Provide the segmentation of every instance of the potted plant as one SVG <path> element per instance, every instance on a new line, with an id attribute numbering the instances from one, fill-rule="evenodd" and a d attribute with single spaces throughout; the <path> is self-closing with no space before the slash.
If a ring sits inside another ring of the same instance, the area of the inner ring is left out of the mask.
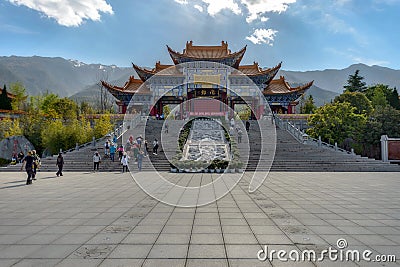
<path id="1" fill-rule="evenodd" d="M 243 167 L 243 162 L 239 161 L 238 160 L 237 166 L 237 170 L 239 173 L 243 173 L 244 172 Z"/>

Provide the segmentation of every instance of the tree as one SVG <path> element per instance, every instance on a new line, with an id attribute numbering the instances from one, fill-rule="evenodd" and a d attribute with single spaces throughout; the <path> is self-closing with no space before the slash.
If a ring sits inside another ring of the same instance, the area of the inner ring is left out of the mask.
<path id="1" fill-rule="evenodd" d="M 359 74 L 359 70 L 356 70 L 354 75 L 349 75 L 347 82 L 347 85 L 344 86 L 345 92 L 363 92 L 367 89 L 366 84 L 364 81 L 363 83 L 364 77 L 360 76 Z"/>
<path id="2" fill-rule="evenodd" d="M 18 82 L 16 83 L 12 83 L 10 86 L 10 91 L 14 96 L 14 98 L 12 100 L 12 109 L 15 110 L 25 110 L 26 98 L 27 100 L 26 90 L 24 86 L 20 83 Z"/>
<path id="3" fill-rule="evenodd" d="M 389 105 L 389 104 L 386 97 L 384 88 L 380 87 L 377 87 L 374 91 L 374 93 L 371 100 L 374 107 L 374 108 L 379 107 L 384 107 Z"/>
<path id="4" fill-rule="evenodd" d="M 390 106 L 378 106 L 374 112 L 369 118 L 366 125 L 366 129 L 363 135 L 363 139 L 365 143 L 370 144 L 379 144 L 380 142 L 381 135 L 387 135 L 390 137 L 400 138 L 400 111 L 397 110 Z"/>
<path id="5" fill-rule="evenodd" d="M 113 126 L 111 122 L 110 115 L 106 114 L 102 115 L 101 114 L 100 118 L 95 120 L 94 130 L 94 134 L 95 138 L 99 138 L 104 136 L 111 131 Z"/>
<path id="6" fill-rule="evenodd" d="M 356 108 L 355 111 L 356 114 L 364 114 L 368 115 L 372 113 L 373 109 L 373 107 L 371 101 L 367 98 L 365 94 L 358 92 L 344 92 L 344 93 L 336 97 L 334 100 L 335 103 L 342 103 L 346 102 L 351 104 L 351 106 Z"/>
<path id="7" fill-rule="evenodd" d="M 96 83 L 98 90 L 97 101 L 97 109 L 101 112 L 99 113 L 103 114 L 107 112 L 112 112 L 113 106 L 112 98 L 107 90 L 103 85 L 101 81 L 107 81 L 109 77 L 108 76 L 108 72 L 105 71 L 99 72 L 96 77 Z"/>
<path id="8" fill-rule="evenodd" d="M 11 136 L 15 136 L 22 135 L 22 130 L 20 126 L 19 120 L 17 119 L 12 120 L 12 119 L 7 118 L 2 120 L 1 119 L 0 128 L 0 140 Z"/>
<path id="9" fill-rule="evenodd" d="M 11 100 L 8 95 L 7 92 L 6 86 L 5 84 L 1 94 L 0 95 L 0 109 L 7 110 L 12 110 L 12 105 Z"/>
<path id="10" fill-rule="evenodd" d="M 328 104 L 317 109 L 314 114 L 309 117 L 308 124 L 312 127 L 307 130 L 307 134 L 308 134 L 315 138 L 321 136 L 322 140 L 327 141 L 331 143 L 336 142 L 341 145 L 347 137 L 357 141 L 361 139 L 361 134 L 364 129 L 367 119 L 364 114 L 355 114 L 355 107 L 352 107 L 350 103 L 345 102 L 343 103 L 338 103 Z"/>
<path id="11" fill-rule="evenodd" d="M 318 108 L 315 105 L 314 100 L 312 95 L 308 95 L 310 96 L 305 100 L 303 105 L 300 108 L 300 113 L 305 114 L 311 114 Z"/>

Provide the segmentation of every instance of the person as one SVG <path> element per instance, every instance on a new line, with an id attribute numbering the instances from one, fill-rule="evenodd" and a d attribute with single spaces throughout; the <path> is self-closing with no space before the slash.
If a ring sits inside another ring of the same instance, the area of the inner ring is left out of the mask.
<path id="1" fill-rule="evenodd" d="M 158 154 L 158 150 L 159 144 L 158 146 L 158 141 L 156 138 L 153 142 L 153 154 L 156 155 Z"/>
<path id="2" fill-rule="evenodd" d="M 123 145 L 120 145 L 118 149 L 119 162 L 120 160 L 121 162 L 121 160 L 123 156 L 124 150 Z"/>
<path id="3" fill-rule="evenodd" d="M 133 146 L 133 152 L 134 160 L 137 161 L 137 156 L 139 152 L 139 146 L 136 142 Z"/>
<path id="4" fill-rule="evenodd" d="M 108 139 L 107 142 L 106 140 L 104 147 L 105 145 L 105 156 L 108 156 L 109 152 L 110 144 Z"/>
<path id="5" fill-rule="evenodd" d="M 64 163 L 64 159 L 61 152 L 60 152 L 57 158 L 56 165 L 58 168 L 58 170 L 56 174 L 57 177 L 62 176 L 63 176 L 62 171 Z"/>
<path id="6" fill-rule="evenodd" d="M 16 165 L 17 163 L 17 155 L 15 152 L 12 156 L 10 165 Z"/>
<path id="7" fill-rule="evenodd" d="M 117 144 L 117 135 L 114 134 L 113 141 L 114 144 Z"/>
<path id="8" fill-rule="evenodd" d="M 235 128 L 235 122 L 233 116 L 230 121 L 230 126 L 233 128 Z"/>
<path id="9" fill-rule="evenodd" d="M 23 160 L 25 156 L 23 152 L 21 151 L 20 151 L 17 157 L 18 158 L 18 162 L 21 163 L 22 163 Z"/>
<path id="10" fill-rule="evenodd" d="M 116 148 L 117 150 L 116 145 L 115 143 L 111 143 L 110 150 L 110 159 L 114 162 L 115 158 Z"/>
<path id="11" fill-rule="evenodd" d="M 96 151 L 93 157 L 94 169 L 95 172 L 97 167 L 97 172 L 99 169 L 99 165 L 101 161 L 101 158 L 98 151 Z"/>
<path id="12" fill-rule="evenodd" d="M 238 143 L 241 143 L 242 141 L 242 135 L 243 133 L 241 129 L 238 129 L 237 134 L 238 139 Z"/>
<path id="13" fill-rule="evenodd" d="M 250 123 L 247 119 L 246 123 L 245 127 L 246 125 L 246 131 L 249 132 L 250 127 Z"/>
<path id="14" fill-rule="evenodd" d="M 137 136 L 136 142 L 138 145 L 139 149 L 141 149 L 142 140 L 143 140 L 141 136 L 139 136 L 138 138 Z"/>
<path id="15" fill-rule="evenodd" d="M 166 134 L 168 134 L 168 123 L 166 122 L 164 126 L 165 135 Z"/>
<path id="16" fill-rule="evenodd" d="M 32 180 L 35 176 L 33 170 L 34 159 L 32 156 L 31 152 L 29 151 L 27 155 L 22 161 L 21 172 L 25 164 L 25 169 L 27 173 L 28 177 L 27 178 L 26 185 L 28 185 L 32 184 Z"/>
<path id="17" fill-rule="evenodd" d="M 229 134 L 232 138 L 234 134 L 234 128 L 231 126 L 229 130 Z"/>
<path id="18" fill-rule="evenodd" d="M 144 157 L 147 157 L 148 153 L 148 144 L 147 140 L 144 140 Z"/>
<path id="19" fill-rule="evenodd" d="M 126 172 L 125 171 L 125 169 L 127 173 L 128 171 L 129 155 L 128 157 L 127 153 L 124 153 L 124 154 L 121 160 L 121 165 L 122 163 L 123 167 L 122 173 Z"/>
<path id="20" fill-rule="evenodd" d="M 33 167 L 34 177 L 31 179 L 36 180 L 37 169 L 38 170 L 40 168 L 41 164 L 40 157 L 37 155 L 36 150 L 32 150 L 32 156 L 34 159 Z"/>
<path id="21" fill-rule="evenodd" d="M 143 151 L 140 151 L 137 156 L 138 171 L 141 171 L 142 167 L 143 155 Z"/>
<path id="22" fill-rule="evenodd" d="M 156 113 L 156 120 L 159 120 L 159 115 L 160 114 Z"/>

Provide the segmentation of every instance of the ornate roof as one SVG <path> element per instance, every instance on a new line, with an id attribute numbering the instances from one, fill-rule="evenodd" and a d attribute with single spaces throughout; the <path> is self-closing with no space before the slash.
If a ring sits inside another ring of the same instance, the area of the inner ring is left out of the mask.
<path id="1" fill-rule="evenodd" d="M 232 67 L 238 68 L 241 60 L 243 57 L 246 50 L 246 46 L 239 51 L 232 53 L 228 48 L 227 42 L 222 41 L 221 46 L 194 46 L 192 41 L 186 43 L 186 49 L 183 50 L 183 53 L 176 52 L 167 45 L 168 51 L 174 63 L 177 64 L 195 61 L 210 61 L 224 64 L 228 65 Z"/>
<path id="2" fill-rule="evenodd" d="M 275 80 L 272 80 L 266 88 L 263 93 L 265 95 L 289 94 L 297 93 L 300 94 L 304 93 L 307 90 L 311 87 L 314 81 L 312 81 L 304 85 L 296 87 L 291 87 L 287 81 L 285 80 L 284 76 L 280 76 L 280 78 Z"/>
<path id="3" fill-rule="evenodd" d="M 281 66 L 282 63 L 279 64 L 273 68 L 262 69 L 257 62 L 255 62 L 251 65 L 240 65 L 238 69 L 239 71 L 248 76 L 257 75 L 267 74 L 274 70 L 279 70 Z"/>
<path id="4" fill-rule="evenodd" d="M 142 67 L 140 67 L 132 63 L 133 67 L 138 75 L 142 81 L 145 81 L 152 77 L 154 74 L 158 73 L 161 75 L 182 75 L 182 73 L 180 72 L 172 65 L 161 64 L 160 61 L 156 62 L 156 63 L 154 68 L 150 70 Z"/>
<path id="5" fill-rule="evenodd" d="M 15 98 L 15 95 L 7 91 L 7 96 L 12 99 Z M 3 90 L 3 89 L 0 88 L 0 94 L 2 94 Z"/>
<path id="6" fill-rule="evenodd" d="M 142 95 L 151 95 L 151 93 L 147 86 L 142 87 L 140 91 L 139 88 L 143 85 L 143 81 L 139 79 L 137 79 L 132 76 L 131 75 L 128 81 L 127 81 L 123 87 L 112 85 L 104 81 L 101 81 L 102 85 L 115 97 L 120 100 L 122 100 L 120 98 L 124 95 L 131 95 L 131 96 L 135 94 Z"/>

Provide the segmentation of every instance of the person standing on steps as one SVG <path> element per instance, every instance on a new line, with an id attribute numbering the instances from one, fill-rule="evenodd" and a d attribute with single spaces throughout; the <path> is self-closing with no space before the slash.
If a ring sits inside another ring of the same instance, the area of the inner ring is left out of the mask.
<path id="1" fill-rule="evenodd" d="M 99 171 L 99 167 L 101 160 L 101 158 L 98 151 L 96 151 L 93 157 L 94 169 L 95 172 L 97 167 L 97 171 Z"/>
<path id="2" fill-rule="evenodd" d="M 138 170 L 139 171 L 141 171 L 142 167 L 143 155 L 143 151 L 140 151 L 138 154 L 137 158 Z"/>
<path id="3" fill-rule="evenodd" d="M 114 162 L 116 150 L 116 143 L 111 143 L 110 150 L 110 158 L 112 161 L 113 162 Z"/>
<path id="4" fill-rule="evenodd" d="M 56 165 L 58 168 L 58 170 L 56 174 L 57 177 L 62 176 L 63 176 L 62 171 L 64 163 L 64 159 L 62 155 L 62 153 L 59 153 L 58 157 L 57 158 Z"/>
<path id="5" fill-rule="evenodd" d="M 27 173 L 28 177 L 27 178 L 26 185 L 28 185 L 32 184 L 32 180 L 34 176 L 33 167 L 34 162 L 34 158 L 32 156 L 31 152 L 29 151 L 27 155 L 22 161 L 21 171 L 22 171 L 25 164 L 25 169 Z"/>
<path id="6" fill-rule="evenodd" d="M 158 141 L 156 138 L 153 142 L 153 155 L 157 155 L 158 153 L 158 148 L 159 146 Z"/>
<path id="7" fill-rule="evenodd" d="M 124 153 L 124 154 L 121 160 L 121 164 L 123 165 L 122 173 L 126 172 L 125 171 L 125 169 L 127 173 L 128 171 L 129 155 L 128 157 L 127 153 Z"/>
<path id="8" fill-rule="evenodd" d="M 165 134 L 168 134 L 168 124 L 166 120 L 164 127 L 164 130 Z"/>
<path id="9" fill-rule="evenodd" d="M 118 149 L 119 162 L 120 160 L 121 162 L 121 160 L 123 156 L 124 150 L 123 145 L 120 145 Z"/>
<path id="10" fill-rule="evenodd" d="M 246 131 L 249 132 L 250 127 L 250 123 L 247 119 L 246 122 L 246 126 L 245 124 L 246 128 Z"/>
<path id="11" fill-rule="evenodd" d="M 242 137 L 243 133 L 241 129 L 239 128 L 237 132 L 237 135 L 238 143 L 241 143 L 242 141 Z"/>
<path id="12" fill-rule="evenodd" d="M 113 141 L 114 144 L 117 145 L 117 135 L 114 134 Z"/>

